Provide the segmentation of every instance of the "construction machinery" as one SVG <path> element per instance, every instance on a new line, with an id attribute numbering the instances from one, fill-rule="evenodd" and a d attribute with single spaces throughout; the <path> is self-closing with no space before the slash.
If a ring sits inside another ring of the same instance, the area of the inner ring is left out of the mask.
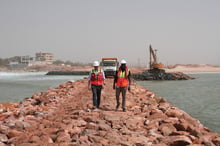
<path id="1" fill-rule="evenodd" d="M 160 63 L 158 63 L 157 54 L 157 50 L 155 50 L 157 49 L 153 50 L 150 44 L 149 48 L 150 54 L 150 60 L 149 64 L 150 70 L 149 68 L 148 72 L 153 73 L 165 73 L 165 70 L 161 69 L 164 67 L 164 64 Z"/>

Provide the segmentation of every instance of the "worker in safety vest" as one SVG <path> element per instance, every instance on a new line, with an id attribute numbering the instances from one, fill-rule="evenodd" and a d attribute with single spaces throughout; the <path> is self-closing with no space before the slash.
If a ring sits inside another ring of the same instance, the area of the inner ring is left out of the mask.
<path id="1" fill-rule="evenodd" d="M 119 98 L 121 92 L 122 94 L 122 108 L 123 112 L 126 112 L 126 94 L 127 88 L 130 92 L 130 86 L 131 82 L 130 77 L 131 74 L 130 71 L 126 65 L 126 61 L 125 60 L 121 60 L 121 67 L 120 65 L 118 72 L 117 70 L 114 78 L 113 89 L 116 89 L 116 98 L 117 106 L 116 104 L 116 109 L 117 111 L 120 105 Z"/>
<path id="2" fill-rule="evenodd" d="M 101 91 L 104 87 L 105 74 L 104 73 L 102 69 L 100 68 L 99 67 L 99 63 L 98 61 L 94 61 L 93 65 L 94 67 L 94 69 L 92 69 L 89 75 L 88 80 L 88 89 L 91 89 L 92 90 L 93 98 L 93 109 L 99 108 L 100 107 L 101 97 Z"/>

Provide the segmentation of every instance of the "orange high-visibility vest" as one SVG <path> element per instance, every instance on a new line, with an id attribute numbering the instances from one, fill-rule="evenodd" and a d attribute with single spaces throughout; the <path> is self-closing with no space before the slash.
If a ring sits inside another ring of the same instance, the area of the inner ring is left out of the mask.
<path id="1" fill-rule="evenodd" d="M 104 81 L 104 79 L 103 74 L 101 69 L 100 68 L 97 72 L 94 68 L 91 72 L 91 84 L 94 85 L 102 85 Z"/>
<path id="2" fill-rule="evenodd" d="M 116 86 L 125 87 L 129 86 L 128 85 L 129 79 L 128 81 L 128 76 L 129 70 L 123 71 L 123 72 L 120 70 L 119 69 L 117 76 L 118 77 L 117 80 Z"/>

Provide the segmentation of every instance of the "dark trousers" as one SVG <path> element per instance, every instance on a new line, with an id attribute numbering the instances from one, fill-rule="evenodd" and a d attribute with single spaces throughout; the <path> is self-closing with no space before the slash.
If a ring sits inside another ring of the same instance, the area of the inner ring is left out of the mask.
<path id="1" fill-rule="evenodd" d="M 97 108 L 99 108 L 101 100 L 101 94 L 102 86 L 100 86 L 92 85 L 91 88 L 92 88 L 93 98 L 93 106 Z"/>
<path id="2" fill-rule="evenodd" d="M 121 92 L 122 94 L 122 108 L 125 109 L 126 107 L 126 95 L 127 87 L 122 87 L 116 86 L 116 94 L 117 108 L 120 104 L 119 97 Z"/>

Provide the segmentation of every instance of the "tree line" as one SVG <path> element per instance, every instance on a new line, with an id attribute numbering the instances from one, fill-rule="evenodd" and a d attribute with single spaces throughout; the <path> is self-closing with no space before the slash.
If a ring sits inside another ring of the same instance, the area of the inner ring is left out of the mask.
<path id="1" fill-rule="evenodd" d="M 0 65 L 1 67 L 6 66 L 9 64 L 9 60 L 8 59 L 4 59 L 0 58 Z"/>
<path id="2" fill-rule="evenodd" d="M 83 66 L 92 65 L 89 63 L 76 62 L 68 61 L 57 60 L 52 63 L 55 65 L 64 65 L 77 66 Z"/>

